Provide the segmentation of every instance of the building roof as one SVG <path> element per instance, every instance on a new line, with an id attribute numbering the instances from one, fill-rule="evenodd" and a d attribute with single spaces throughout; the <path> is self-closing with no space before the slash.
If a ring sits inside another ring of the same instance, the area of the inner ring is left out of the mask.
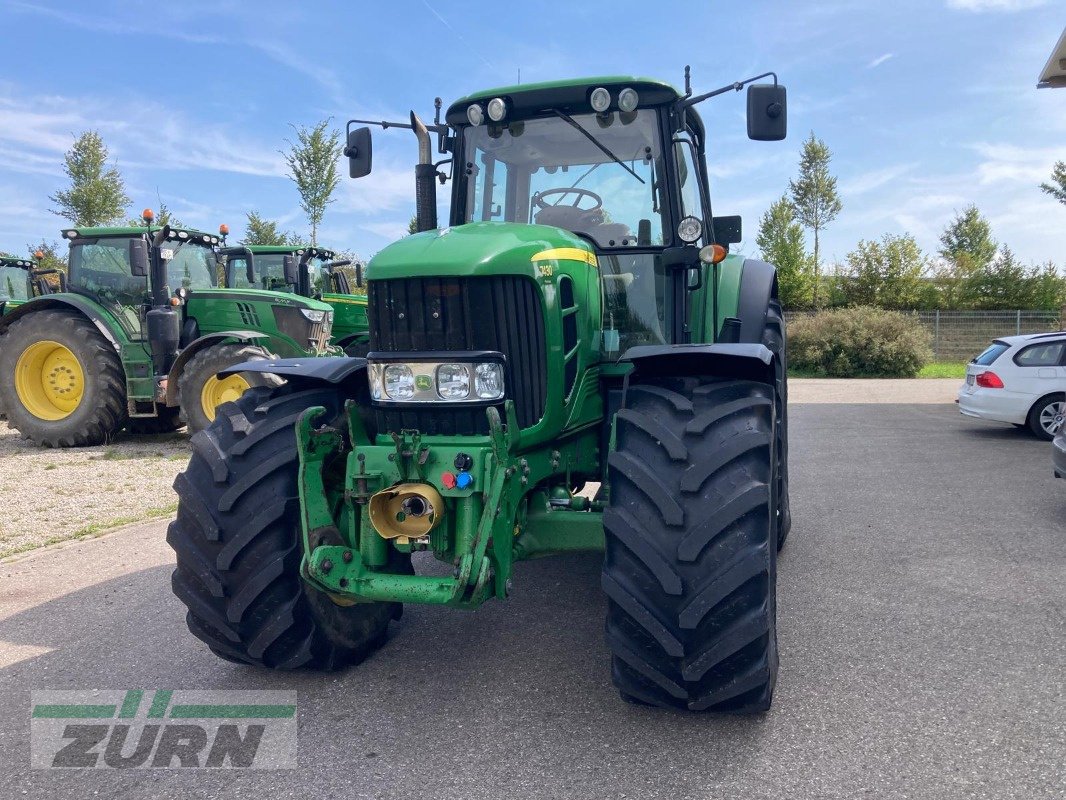
<path id="1" fill-rule="evenodd" d="M 1066 88 L 1066 28 L 1064 28 L 1053 51 L 1040 75 L 1038 88 Z"/>

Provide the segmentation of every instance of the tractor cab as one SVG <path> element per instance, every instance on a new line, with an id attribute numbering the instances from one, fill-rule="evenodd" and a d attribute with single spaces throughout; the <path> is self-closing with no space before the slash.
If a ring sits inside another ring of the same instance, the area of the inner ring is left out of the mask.
<path id="1" fill-rule="evenodd" d="M 32 297 L 35 293 L 34 276 L 34 263 L 26 259 L 6 256 L 0 256 L 0 315 L 16 307 Z"/>
<path id="2" fill-rule="evenodd" d="M 333 343 L 352 356 L 366 355 L 368 338 L 367 309 L 362 264 L 339 258 L 333 250 L 313 246 L 249 245 L 223 248 L 221 255 L 225 257 L 224 284 L 227 288 L 253 288 L 287 292 L 320 300 L 331 306 L 334 312 Z"/>

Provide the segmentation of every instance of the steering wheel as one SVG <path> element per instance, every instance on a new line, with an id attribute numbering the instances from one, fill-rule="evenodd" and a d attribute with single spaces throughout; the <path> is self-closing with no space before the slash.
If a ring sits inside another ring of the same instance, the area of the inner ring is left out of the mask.
<path id="1" fill-rule="evenodd" d="M 584 188 L 572 187 L 550 188 L 535 194 L 530 200 L 537 209 L 544 209 L 553 207 L 558 205 L 558 201 L 554 204 L 545 203 L 545 198 L 551 196 L 573 194 L 578 195 L 570 206 L 587 213 L 601 209 L 603 205 L 602 197 L 593 191 Z M 588 209 L 578 209 L 579 204 L 583 197 L 590 197 L 595 201 L 595 205 Z"/>

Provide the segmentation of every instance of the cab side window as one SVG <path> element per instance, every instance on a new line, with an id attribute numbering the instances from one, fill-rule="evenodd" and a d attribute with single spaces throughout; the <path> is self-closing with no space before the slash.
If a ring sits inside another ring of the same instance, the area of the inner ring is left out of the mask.
<path id="1" fill-rule="evenodd" d="M 1016 365 L 1024 367 L 1055 367 L 1063 364 L 1063 355 L 1066 350 L 1066 341 L 1059 341 L 1046 343 L 1031 345 L 1020 351 L 1014 358 Z"/>

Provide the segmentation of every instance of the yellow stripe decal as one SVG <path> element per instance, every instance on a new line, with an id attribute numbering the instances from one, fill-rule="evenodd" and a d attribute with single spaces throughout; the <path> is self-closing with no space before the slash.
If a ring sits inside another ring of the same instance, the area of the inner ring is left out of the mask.
<path id="1" fill-rule="evenodd" d="M 595 254 L 586 250 L 578 248 L 554 248 L 548 250 L 542 251 L 532 256 L 531 262 L 547 260 L 571 260 L 584 262 L 594 267 L 598 266 L 597 258 Z"/>

